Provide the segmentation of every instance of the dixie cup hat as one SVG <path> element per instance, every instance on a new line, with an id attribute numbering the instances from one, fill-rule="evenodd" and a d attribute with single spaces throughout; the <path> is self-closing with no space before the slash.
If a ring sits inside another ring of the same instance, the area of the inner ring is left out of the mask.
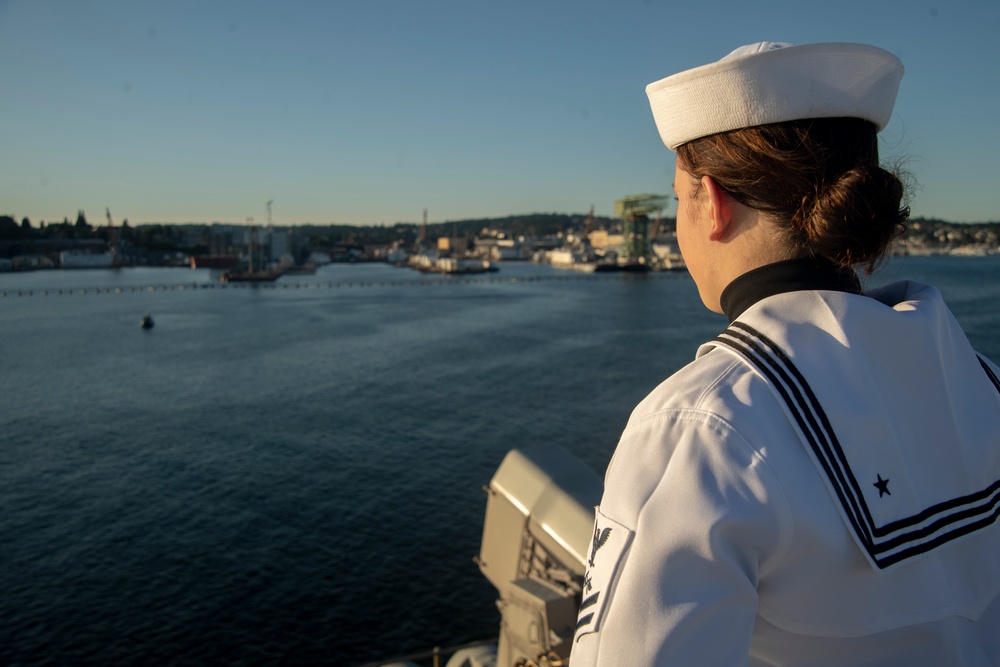
<path id="1" fill-rule="evenodd" d="M 880 132 L 889 121 L 904 69 L 899 59 L 891 53 L 870 45 L 843 43 L 824 43 L 797 45 L 778 42 L 762 42 L 738 48 L 717 62 L 678 73 L 648 85 L 646 91 L 659 133 L 665 145 L 672 150 L 689 141 L 712 134 L 761 125 L 810 118 L 850 117 L 871 121 Z"/>

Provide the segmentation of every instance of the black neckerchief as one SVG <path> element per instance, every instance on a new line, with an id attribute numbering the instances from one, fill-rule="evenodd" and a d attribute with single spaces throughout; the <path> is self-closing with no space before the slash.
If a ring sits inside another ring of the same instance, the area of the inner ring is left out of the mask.
<path id="1" fill-rule="evenodd" d="M 720 305 L 731 323 L 750 307 L 764 298 L 787 292 L 806 290 L 830 290 L 862 294 L 860 283 L 855 272 L 850 269 L 844 269 L 824 258 L 805 257 L 776 262 L 749 271 L 733 280 L 723 291 L 720 297 Z"/>

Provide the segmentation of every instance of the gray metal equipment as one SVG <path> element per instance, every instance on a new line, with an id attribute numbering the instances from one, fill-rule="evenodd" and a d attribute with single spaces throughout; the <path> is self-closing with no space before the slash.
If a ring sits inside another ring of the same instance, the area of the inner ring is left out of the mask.
<path id="1" fill-rule="evenodd" d="M 488 498 L 480 555 L 476 560 L 482 572 L 500 593 L 497 605 L 502 617 L 497 652 L 497 667 L 565 664 L 570 654 L 594 518 L 594 509 L 602 495 L 602 480 L 598 475 L 566 450 L 556 445 L 510 450 L 487 488 Z"/>

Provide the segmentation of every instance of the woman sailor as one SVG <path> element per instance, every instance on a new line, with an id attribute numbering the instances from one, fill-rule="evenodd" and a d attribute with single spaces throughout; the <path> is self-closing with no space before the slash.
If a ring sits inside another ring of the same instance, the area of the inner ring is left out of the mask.
<path id="1" fill-rule="evenodd" d="M 935 287 L 906 281 L 863 293 L 854 268 L 873 269 L 907 218 L 900 179 L 879 165 L 876 134 L 889 120 L 904 67 L 894 55 L 866 45 L 762 43 L 739 48 L 721 61 L 668 77 L 646 88 L 663 143 L 676 152 L 677 240 L 705 306 L 728 316 L 731 325 L 635 408 L 607 471 L 572 652 L 571 667 L 649 665 L 998 665 L 1000 655 L 1000 370 L 974 351 Z"/>

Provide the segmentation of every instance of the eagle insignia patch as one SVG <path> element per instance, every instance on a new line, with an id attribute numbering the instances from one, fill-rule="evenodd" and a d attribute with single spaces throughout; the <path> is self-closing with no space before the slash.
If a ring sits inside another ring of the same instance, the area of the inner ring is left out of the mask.
<path id="1" fill-rule="evenodd" d="M 598 549 L 606 543 L 612 529 L 609 527 L 605 527 L 602 531 L 595 525 L 591 554 L 588 562 L 589 562 L 590 567 L 595 567 L 594 558 Z"/>
<path id="2" fill-rule="evenodd" d="M 598 632 L 600 628 L 603 612 L 609 598 L 619 565 L 634 533 L 621 524 L 605 516 L 598 506 L 595 510 L 595 522 L 588 562 L 588 568 L 585 575 L 575 641 L 588 634 Z"/>

